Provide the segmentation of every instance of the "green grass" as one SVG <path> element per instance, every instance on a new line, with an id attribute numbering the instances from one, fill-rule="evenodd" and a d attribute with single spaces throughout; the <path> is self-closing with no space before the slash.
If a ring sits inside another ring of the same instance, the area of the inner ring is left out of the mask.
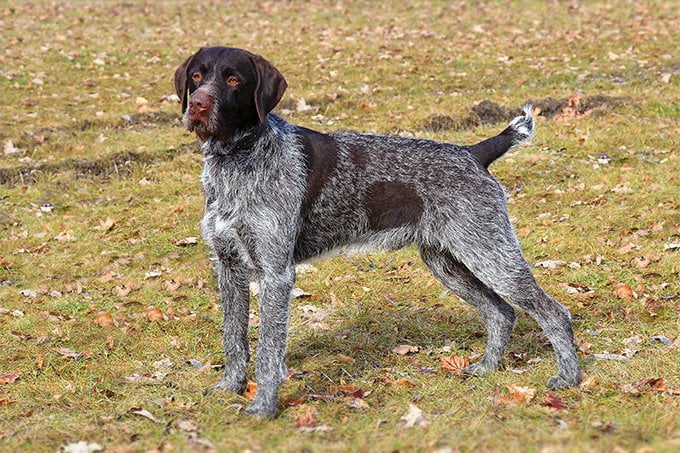
<path id="1" fill-rule="evenodd" d="M 0 375 L 21 371 L 17 381 L 0 385 L 0 451 L 50 451 L 79 440 L 99 443 L 109 451 L 190 450 L 201 448 L 192 438 L 206 439 L 219 450 L 406 451 L 464 450 L 559 451 L 674 451 L 680 446 L 680 399 L 650 390 L 634 396 L 621 388 L 643 378 L 662 377 L 669 388 L 680 388 L 680 353 L 649 337 L 660 334 L 674 341 L 680 333 L 678 252 L 664 247 L 680 239 L 678 142 L 680 93 L 679 15 L 675 2 L 434 2 L 414 1 L 331 3 L 315 0 L 303 3 L 201 2 L 0 2 L 3 49 L 0 62 L 0 142 L 12 142 L 22 153 L 0 157 Z M 179 125 L 179 105 L 162 99 L 171 94 L 174 69 L 201 45 L 232 45 L 262 54 L 281 70 L 290 85 L 280 107 L 291 122 L 324 131 L 345 129 L 410 135 L 469 144 L 501 131 L 504 122 L 434 131 L 425 127 L 434 116 L 449 116 L 458 125 L 482 99 L 513 109 L 528 100 L 565 99 L 577 94 L 623 99 L 566 122 L 539 116 L 537 138 L 493 165 L 492 172 L 508 189 L 511 215 L 529 262 L 559 259 L 581 268 L 534 269 L 539 282 L 573 312 L 584 372 L 596 382 L 591 387 L 558 392 L 566 408 L 557 410 L 540 405 L 548 393 L 543 385 L 556 367 L 550 347 L 532 320 L 521 314 L 501 371 L 486 378 L 462 380 L 441 369 L 442 348 L 450 341 L 452 354 L 481 354 L 485 340 L 482 323 L 470 307 L 444 291 L 426 270 L 413 247 L 396 253 L 334 258 L 317 263 L 318 272 L 300 275 L 296 284 L 314 296 L 293 301 L 287 363 L 296 374 L 282 387 L 283 413 L 269 423 L 239 416 L 248 399 L 226 394 L 203 395 L 203 390 L 219 379 L 219 370 L 193 368 L 187 360 L 223 364 L 216 285 L 204 244 L 176 247 L 175 240 L 197 235 L 202 209 L 197 141 Z M 365 392 L 366 409 L 351 408 L 340 394 L 328 402 L 313 397 L 341 384 L 356 385 Z M 304 433 L 295 428 L 296 418 L 311 409 L 330 432 Z M 430 425 L 406 429 L 400 419 L 412 401 L 422 410 Z M 312 327 L 304 316 L 304 304 L 330 310 L 322 328 Z M 508 385 L 535 388 L 535 400 L 512 404 Z M 593 354 L 626 349 L 639 351 L 628 361 L 598 360 Z M 156 384 L 128 383 L 125 376 L 150 375 L 160 370 L 168 374 Z M 399 344 L 419 345 L 420 353 L 401 357 L 390 351 Z M 625 301 L 613 293 L 618 283 L 630 285 L 636 296 Z M 144 312 L 157 305 L 168 319 L 150 322 Z M 99 313 L 110 313 L 116 325 L 101 328 L 95 321 Z M 319 111 L 299 114 L 294 107 L 301 97 Z M 593 294 L 569 294 L 567 284 L 587 286 Z M 140 407 L 151 412 L 162 424 L 130 413 Z M 62 356 L 64 347 L 89 356 L 78 360 Z M 181 428 L 183 420 L 193 421 L 197 434 Z M 170 369 L 156 368 L 154 362 L 170 359 Z M 109 217 L 116 223 L 109 231 L 99 226 Z M 634 264 L 638 257 L 652 258 L 644 268 Z M 413 384 L 405 387 L 388 383 L 402 378 Z M 22 297 L 21 290 L 36 290 L 35 297 Z M 597 163 L 602 152 L 610 162 Z"/>

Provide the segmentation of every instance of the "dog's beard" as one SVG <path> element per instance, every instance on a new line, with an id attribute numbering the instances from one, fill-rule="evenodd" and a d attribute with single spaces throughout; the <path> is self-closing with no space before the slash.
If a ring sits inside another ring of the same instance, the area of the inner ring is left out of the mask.
<path id="1" fill-rule="evenodd" d="M 205 119 L 190 115 L 189 111 L 187 110 L 184 115 L 183 120 L 185 127 L 191 132 L 195 133 L 198 138 L 204 141 L 212 137 L 217 135 L 216 130 L 213 126 L 216 121 L 212 118 L 216 115 L 213 112 Z"/>

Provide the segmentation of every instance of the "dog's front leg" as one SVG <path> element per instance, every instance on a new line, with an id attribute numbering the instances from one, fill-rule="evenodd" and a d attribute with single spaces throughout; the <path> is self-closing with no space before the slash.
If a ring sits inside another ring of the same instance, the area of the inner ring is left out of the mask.
<path id="1" fill-rule="evenodd" d="M 263 272 L 259 280 L 260 291 L 259 298 L 260 321 L 256 365 L 257 392 L 254 401 L 245 413 L 266 418 L 274 418 L 278 412 L 278 390 L 287 377 L 287 369 L 284 362 L 286 350 L 290 300 L 295 280 L 295 266 L 291 263 L 277 269 L 270 269 Z"/>
<path id="2" fill-rule="evenodd" d="M 248 268 L 231 260 L 219 259 L 216 265 L 217 276 L 223 314 L 223 341 L 225 356 L 225 367 L 222 379 L 213 388 L 222 389 L 241 394 L 245 391 L 247 385 L 246 366 L 249 359 L 248 325 L 249 313 L 249 282 L 251 273 Z"/>

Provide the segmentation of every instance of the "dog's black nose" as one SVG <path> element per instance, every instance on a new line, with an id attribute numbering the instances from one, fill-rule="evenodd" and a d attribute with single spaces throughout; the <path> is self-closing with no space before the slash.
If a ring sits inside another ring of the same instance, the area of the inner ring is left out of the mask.
<path id="1" fill-rule="evenodd" d="M 197 91 L 192 95 L 189 103 L 191 109 L 199 111 L 205 111 L 211 108 L 213 104 L 213 100 L 211 96 L 206 93 L 202 91 Z"/>

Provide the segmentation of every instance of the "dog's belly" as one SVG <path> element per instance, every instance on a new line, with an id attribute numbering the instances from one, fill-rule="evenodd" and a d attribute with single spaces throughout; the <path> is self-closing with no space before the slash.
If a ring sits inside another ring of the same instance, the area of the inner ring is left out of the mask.
<path id="1" fill-rule="evenodd" d="M 377 250 L 396 250 L 415 242 L 415 231 L 413 227 L 409 226 L 387 229 L 379 231 L 369 231 L 365 221 L 349 225 L 338 222 L 332 222 L 328 225 L 321 226 L 317 223 L 303 224 L 301 232 L 295 245 L 294 256 L 296 263 L 311 260 L 316 260 L 340 254 L 353 254 L 364 253 Z"/>

